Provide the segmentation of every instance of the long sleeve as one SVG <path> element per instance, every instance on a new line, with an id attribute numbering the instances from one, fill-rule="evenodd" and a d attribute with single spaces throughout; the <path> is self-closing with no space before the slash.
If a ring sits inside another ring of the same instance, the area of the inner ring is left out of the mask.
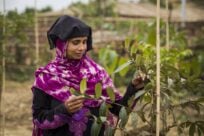
<path id="1" fill-rule="evenodd" d="M 33 104 L 32 108 L 33 112 L 33 121 L 35 125 L 39 128 L 44 129 L 53 129 L 61 126 L 67 123 L 67 119 L 69 118 L 69 115 L 64 105 L 64 103 L 58 101 L 42 91 L 36 88 L 34 88 L 33 95 Z"/>
<path id="2" fill-rule="evenodd" d="M 137 89 L 130 83 L 127 88 L 125 93 L 122 99 L 118 101 L 115 102 L 117 103 L 124 106 L 128 106 L 128 100 L 134 95 L 136 95 L 134 94 L 143 88 L 139 89 Z M 112 108 L 110 110 L 113 114 L 118 115 L 121 108 L 122 107 L 115 104 L 112 104 Z M 137 100 L 135 100 L 134 102 L 135 104 Z"/>

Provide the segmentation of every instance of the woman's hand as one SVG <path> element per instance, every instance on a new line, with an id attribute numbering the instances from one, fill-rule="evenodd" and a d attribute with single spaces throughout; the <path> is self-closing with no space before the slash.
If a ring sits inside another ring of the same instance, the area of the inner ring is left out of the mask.
<path id="1" fill-rule="evenodd" d="M 74 96 L 69 97 L 69 99 L 64 102 L 66 103 L 64 103 L 66 108 L 68 112 L 72 114 L 73 113 L 77 112 L 79 110 L 83 107 L 84 97 L 82 96 L 76 96 L 72 95 Z"/>
<path id="2" fill-rule="evenodd" d="M 136 89 L 142 89 L 144 86 L 144 81 L 146 77 L 145 74 L 144 74 L 140 72 L 136 73 L 135 73 L 132 80 L 132 84 L 134 85 Z"/>

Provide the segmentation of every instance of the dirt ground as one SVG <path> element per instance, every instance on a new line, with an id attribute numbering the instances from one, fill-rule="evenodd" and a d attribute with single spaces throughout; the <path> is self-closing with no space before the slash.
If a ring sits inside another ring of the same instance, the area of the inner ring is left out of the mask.
<path id="1" fill-rule="evenodd" d="M 5 119 L 4 124 L 4 136 L 31 136 L 32 134 L 32 126 L 31 107 L 32 96 L 31 89 L 32 81 L 29 82 L 19 83 L 8 81 L 6 81 L 6 89 L 3 93 L 3 106 L 2 104 L 3 110 L 3 115 Z"/>

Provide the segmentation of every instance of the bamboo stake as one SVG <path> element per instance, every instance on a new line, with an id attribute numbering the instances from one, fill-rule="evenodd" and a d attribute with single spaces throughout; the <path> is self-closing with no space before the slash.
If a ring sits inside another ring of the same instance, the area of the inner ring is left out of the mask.
<path id="1" fill-rule="evenodd" d="M 101 13 L 102 11 L 100 18 L 103 25 L 104 23 L 104 15 L 105 17 L 104 13 L 105 15 L 104 9 L 105 5 L 105 1 L 99 0 L 98 0 L 99 4 L 99 9 L 98 9 Z M 104 35 L 103 29 L 101 24 L 99 30 L 100 28 L 100 37 L 101 41 L 103 41 Z"/>
<path id="2" fill-rule="evenodd" d="M 156 136 L 159 136 L 160 130 L 160 0 L 157 0 L 157 13 L 156 22 L 157 20 L 156 25 L 157 23 L 156 28 L 157 26 L 156 31 L 157 29 L 156 34 L 156 40 L 157 38 L 156 47 Z"/>
<path id="3" fill-rule="evenodd" d="M 38 24 L 38 20 L 37 5 L 37 0 L 35 0 L 35 43 L 36 51 L 35 49 L 36 57 L 36 66 L 38 69 L 39 61 L 39 37 Z"/>
<path id="4" fill-rule="evenodd" d="M 5 75 L 6 77 L 5 70 L 5 34 L 6 30 L 5 26 L 6 22 L 6 7 L 5 9 L 6 5 L 5 0 L 3 0 L 3 36 L 4 36 L 2 44 L 2 55 L 3 53 L 2 58 L 2 84 L 0 92 L 0 114 L 2 118 L 1 117 L 0 124 L 0 135 L 3 136 L 4 136 L 4 131 L 5 117 L 2 107 L 4 102 L 3 99 L 3 93 L 5 90 Z"/>
<path id="5" fill-rule="evenodd" d="M 169 4 L 168 0 L 166 0 L 166 10 L 167 14 L 166 21 L 166 49 L 169 50 Z"/>
<path id="6" fill-rule="evenodd" d="M 170 16 L 169 12 L 170 14 L 169 9 L 169 0 L 166 0 L 166 11 L 167 15 L 166 20 L 166 48 L 168 52 L 170 47 L 169 42 L 169 38 L 170 40 L 169 33 L 169 26 Z M 168 113 L 164 112 L 164 118 L 163 116 L 164 120 L 168 120 L 165 122 L 164 121 L 163 127 L 164 125 L 164 129 L 166 129 L 168 125 L 169 119 L 167 116 L 167 114 Z"/>
<path id="7" fill-rule="evenodd" d="M 186 0 L 181 0 L 181 23 L 182 21 L 181 26 L 184 27 L 185 27 L 186 13 Z"/>

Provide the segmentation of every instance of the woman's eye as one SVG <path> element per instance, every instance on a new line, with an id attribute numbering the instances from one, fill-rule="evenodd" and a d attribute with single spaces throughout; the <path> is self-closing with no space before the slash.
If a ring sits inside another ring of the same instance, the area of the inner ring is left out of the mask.
<path id="1" fill-rule="evenodd" d="M 78 45 L 82 43 L 82 44 L 86 44 L 87 43 L 87 39 L 85 40 L 74 40 L 70 42 L 74 45 Z"/>
<path id="2" fill-rule="evenodd" d="M 72 41 L 72 44 L 77 45 L 81 42 L 77 40 L 74 41 Z"/>
<path id="3" fill-rule="evenodd" d="M 87 40 L 85 40 L 84 39 L 83 44 L 86 44 L 87 42 Z"/>

